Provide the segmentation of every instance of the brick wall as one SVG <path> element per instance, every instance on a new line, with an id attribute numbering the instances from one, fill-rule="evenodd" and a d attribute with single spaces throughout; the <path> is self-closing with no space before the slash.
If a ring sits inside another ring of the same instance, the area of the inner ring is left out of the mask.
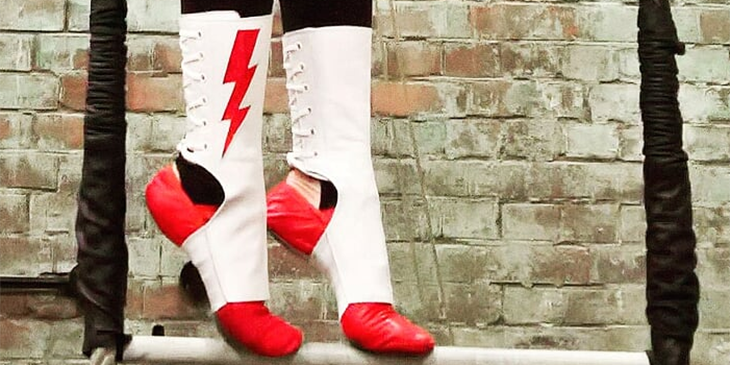
<path id="1" fill-rule="evenodd" d="M 373 71 L 373 147 L 399 310 L 434 331 L 441 345 L 623 350 L 640 351 L 648 347 L 648 331 L 643 313 L 643 209 L 641 205 L 641 131 L 638 102 L 639 71 L 636 50 L 636 4 L 617 1 L 378 1 L 376 5 Z M 81 171 L 82 118 L 87 60 L 88 0 L 3 0 L 0 26 L 0 275 L 34 275 L 47 271 L 66 272 L 75 264 L 75 196 Z M 164 323 L 170 335 L 217 335 L 208 315 L 183 301 L 175 283 L 185 256 L 162 237 L 145 210 L 142 193 L 151 173 L 167 162 L 184 129 L 179 52 L 176 38 L 177 0 L 129 0 L 128 234 L 131 262 L 127 318 L 130 333 L 148 333 L 154 323 Z M 698 364 L 727 364 L 730 357 L 730 166 L 730 4 L 727 0 L 698 0 L 675 4 L 674 12 L 681 39 L 689 43 L 687 55 L 679 58 L 682 108 L 693 183 L 700 277 L 702 281 L 701 320 L 694 356 Z M 79 363 L 81 319 L 71 300 L 49 296 L 4 296 L 0 297 L 0 363 Z M 318 272 L 272 242 L 270 254 L 272 277 L 272 309 L 305 328 L 308 341 L 340 341 L 334 297 Z M 278 26 L 274 40 L 266 107 L 264 149 L 269 187 L 287 172 L 283 157 L 290 144 Z"/>

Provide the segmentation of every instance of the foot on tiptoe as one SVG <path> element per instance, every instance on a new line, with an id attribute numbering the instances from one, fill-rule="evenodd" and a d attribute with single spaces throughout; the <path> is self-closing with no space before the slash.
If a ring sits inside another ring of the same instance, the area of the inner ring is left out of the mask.
<path id="1" fill-rule="evenodd" d="M 415 355 L 425 355 L 432 351 L 435 345 L 433 337 L 424 329 L 412 323 L 406 318 L 395 311 L 390 303 L 355 303 L 349 305 L 341 319 L 341 324 L 345 335 L 355 346 L 368 351 L 380 353 Z"/>
<path id="2" fill-rule="evenodd" d="M 279 240 L 303 254 L 310 255 L 332 217 L 336 200 L 336 192 L 330 184 L 310 178 L 294 169 L 284 182 L 280 183 L 267 194 L 267 222 L 269 230 L 276 235 Z M 394 310 L 391 304 L 383 303 L 356 303 L 348 306 L 340 321 L 346 337 L 356 346 L 365 350 L 380 353 L 420 355 L 427 354 L 434 348 L 435 342 L 431 335 L 420 327 L 415 325 Z"/>
<path id="3" fill-rule="evenodd" d="M 294 353 L 301 345 L 303 336 L 300 330 L 270 312 L 261 300 L 252 302 L 243 302 L 227 303 L 215 313 L 220 328 L 229 341 L 260 355 L 274 357 L 284 356 Z M 202 204 L 194 203 L 184 189 L 176 172 L 172 165 L 160 170 L 147 187 L 146 194 L 147 204 L 152 216 L 163 233 L 176 245 L 181 246 L 189 236 L 202 227 L 216 212 L 218 205 Z"/>

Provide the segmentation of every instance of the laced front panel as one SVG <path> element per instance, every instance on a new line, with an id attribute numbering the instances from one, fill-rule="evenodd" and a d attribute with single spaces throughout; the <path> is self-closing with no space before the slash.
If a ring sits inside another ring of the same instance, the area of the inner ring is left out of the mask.
<path id="1" fill-rule="evenodd" d="M 195 138 L 195 131 L 200 128 L 206 126 L 209 122 L 200 115 L 204 115 L 200 110 L 207 105 L 207 99 L 203 91 L 202 85 L 206 80 L 206 75 L 199 71 L 199 65 L 204 58 L 204 53 L 192 51 L 191 43 L 200 42 L 203 34 L 199 31 L 190 31 L 180 30 L 180 46 L 182 54 L 182 59 L 181 66 L 183 78 L 183 88 L 186 105 L 186 113 L 188 126 L 186 134 L 180 143 L 179 147 L 191 152 L 201 151 L 207 148 L 207 144 Z"/>
<path id="2" fill-rule="evenodd" d="M 284 62 L 283 66 L 286 71 L 287 77 L 286 87 L 288 94 L 291 119 L 292 124 L 293 146 L 292 156 L 297 159 L 302 159 L 317 156 L 317 151 L 309 151 L 306 140 L 316 134 L 315 128 L 307 125 L 307 116 L 312 113 L 312 107 L 300 105 L 300 95 L 309 91 L 309 85 L 305 83 L 301 83 L 301 77 L 304 72 L 306 67 L 304 63 L 300 62 L 295 62 L 296 52 L 300 51 L 303 47 L 301 41 L 284 47 Z"/>

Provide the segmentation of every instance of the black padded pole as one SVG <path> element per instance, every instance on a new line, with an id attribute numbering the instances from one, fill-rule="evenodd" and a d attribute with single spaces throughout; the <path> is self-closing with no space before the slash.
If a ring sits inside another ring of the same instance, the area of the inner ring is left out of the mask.
<path id="1" fill-rule="evenodd" d="M 684 46 L 678 39 L 668 0 L 639 0 L 638 27 L 639 55 L 642 75 L 640 101 L 644 130 L 644 195 L 647 225 L 646 239 L 647 259 L 646 313 L 651 329 L 652 350 L 649 355 L 653 365 L 689 365 L 689 355 L 698 321 L 697 305 L 699 297 L 699 281 L 694 271 L 697 263 L 695 252 L 696 240 L 692 225 L 691 191 L 687 163 L 687 156 L 682 147 L 682 119 L 677 98 L 679 87 L 675 54 L 684 54 Z"/>
<path id="2" fill-rule="evenodd" d="M 76 233 L 78 245 L 76 289 L 85 315 L 85 326 L 83 351 L 87 356 L 96 348 L 116 348 L 121 357 L 122 346 L 127 340 L 123 332 L 124 308 L 126 297 L 128 258 L 124 229 L 126 208 L 125 191 L 125 142 L 126 130 L 125 111 L 126 21 L 127 9 L 126 0 L 91 0 L 90 27 L 91 34 L 84 134 L 84 154 L 81 183 L 79 188 Z"/>

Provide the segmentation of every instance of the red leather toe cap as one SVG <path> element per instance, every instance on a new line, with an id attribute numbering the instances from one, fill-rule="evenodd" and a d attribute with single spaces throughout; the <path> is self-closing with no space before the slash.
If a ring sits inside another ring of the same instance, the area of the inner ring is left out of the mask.
<path id="1" fill-rule="evenodd" d="M 406 318 L 396 312 L 390 304 L 384 303 L 356 303 L 348 306 L 341 320 L 341 325 L 346 336 L 357 346 L 365 350 L 380 353 L 389 353 L 419 355 L 425 355 L 434 349 L 435 342 L 432 336 L 424 329 L 412 323 Z"/>

